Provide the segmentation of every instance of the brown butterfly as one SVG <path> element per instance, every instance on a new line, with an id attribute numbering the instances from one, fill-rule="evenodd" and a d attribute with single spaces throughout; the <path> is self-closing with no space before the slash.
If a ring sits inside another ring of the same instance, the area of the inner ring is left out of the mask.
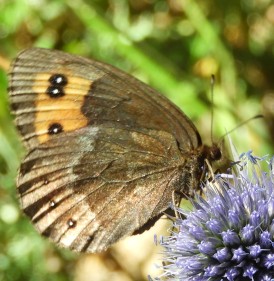
<path id="1" fill-rule="evenodd" d="M 22 163 L 17 182 L 22 208 L 41 234 L 47 236 L 59 245 L 80 252 L 101 252 L 125 236 L 143 232 L 150 227 L 170 206 L 173 194 L 193 195 L 194 190 L 198 190 L 205 167 L 205 158 L 210 162 L 219 159 L 221 154 L 217 146 L 209 147 L 202 145 L 200 135 L 188 117 L 167 99 L 145 84 L 116 68 L 107 64 L 54 50 L 33 48 L 21 52 L 12 65 L 10 73 L 9 90 L 12 110 L 16 117 L 16 123 L 28 152 Z"/>

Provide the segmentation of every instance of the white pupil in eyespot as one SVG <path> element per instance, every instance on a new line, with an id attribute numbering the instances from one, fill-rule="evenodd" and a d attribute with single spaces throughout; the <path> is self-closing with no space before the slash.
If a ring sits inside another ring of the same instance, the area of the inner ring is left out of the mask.
<path id="1" fill-rule="evenodd" d="M 56 82 L 57 84 L 62 83 L 63 79 L 60 75 L 59 77 L 56 78 Z"/>

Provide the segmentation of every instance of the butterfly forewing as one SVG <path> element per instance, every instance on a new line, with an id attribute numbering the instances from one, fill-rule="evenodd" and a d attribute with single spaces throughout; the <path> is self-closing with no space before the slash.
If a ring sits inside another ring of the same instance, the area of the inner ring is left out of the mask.
<path id="1" fill-rule="evenodd" d="M 44 49 L 28 49 L 20 54 L 13 64 L 10 77 L 10 87 L 11 103 L 17 118 L 17 124 L 27 142 L 31 146 L 32 139 L 36 139 L 40 142 L 48 139 L 48 127 L 54 121 L 61 121 L 66 131 L 74 130 L 89 124 L 109 124 L 114 127 L 118 126 L 162 130 L 169 132 L 175 137 L 179 144 L 181 150 L 189 151 L 198 147 L 201 143 L 200 136 L 192 123 L 176 106 L 170 103 L 167 99 L 145 84 L 123 72 L 109 65 L 64 53 L 63 52 Z M 51 82 L 52 78 L 59 75 L 66 77 L 65 86 Z M 57 92 L 62 94 L 54 94 L 53 88 Z M 38 143 L 33 140 L 34 146 Z M 33 127 L 28 130 L 28 126 Z"/>
<path id="2" fill-rule="evenodd" d="M 11 106 L 15 115 L 16 124 L 22 136 L 28 152 L 22 163 L 18 179 L 18 189 L 23 209 L 33 222 L 40 233 L 48 236 L 58 244 L 78 251 L 97 252 L 102 251 L 123 237 L 138 232 L 142 232 L 150 222 L 158 218 L 171 204 L 173 191 L 177 191 L 189 194 L 190 190 L 197 187 L 201 174 L 201 166 L 205 157 L 198 132 L 189 119 L 175 106 L 151 88 L 136 79 L 109 65 L 56 51 L 43 49 L 30 49 L 21 53 L 13 63 L 10 76 L 10 87 Z"/>

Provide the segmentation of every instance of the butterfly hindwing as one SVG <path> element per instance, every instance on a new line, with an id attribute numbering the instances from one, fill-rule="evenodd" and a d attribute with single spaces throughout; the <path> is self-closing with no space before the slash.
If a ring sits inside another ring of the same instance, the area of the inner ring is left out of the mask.
<path id="1" fill-rule="evenodd" d="M 28 154 L 22 165 L 18 183 L 22 206 L 27 214 L 36 225 L 37 229 L 46 236 L 50 236 L 54 241 L 63 246 L 70 247 L 78 251 L 87 250 L 91 252 L 101 251 L 124 236 L 130 235 L 160 213 L 167 209 L 175 185 L 185 161 L 179 153 L 175 139 L 168 133 L 161 131 L 155 131 L 139 132 L 100 127 L 86 127 L 70 133 L 44 144 Z M 125 145 L 126 141 L 130 145 Z"/>

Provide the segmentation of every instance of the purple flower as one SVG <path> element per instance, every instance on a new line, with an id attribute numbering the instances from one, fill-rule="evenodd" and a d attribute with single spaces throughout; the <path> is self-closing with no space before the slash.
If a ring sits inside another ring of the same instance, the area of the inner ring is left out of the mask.
<path id="1" fill-rule="evenodd" d="M 193 210 L 187 212 L 180 209 L 178 210 L 186 219 L 176 219 L 174 226 L 175 230 L 170 237 L 165 237 L 161 242 L 165 249 L 164 254 L 164 274 L 156 280 L 217 281 L 274 280 L 274 180 L 273 159 L 254 157 L 251 152 L 241 155 L 231 174 L 216 175 L 215 181 L 206 183 L 204 188 L 205 198 L 197 195 L 193 203 Z M 268 171 L 264 172 L 260 166 L 268 164 Z"/>

